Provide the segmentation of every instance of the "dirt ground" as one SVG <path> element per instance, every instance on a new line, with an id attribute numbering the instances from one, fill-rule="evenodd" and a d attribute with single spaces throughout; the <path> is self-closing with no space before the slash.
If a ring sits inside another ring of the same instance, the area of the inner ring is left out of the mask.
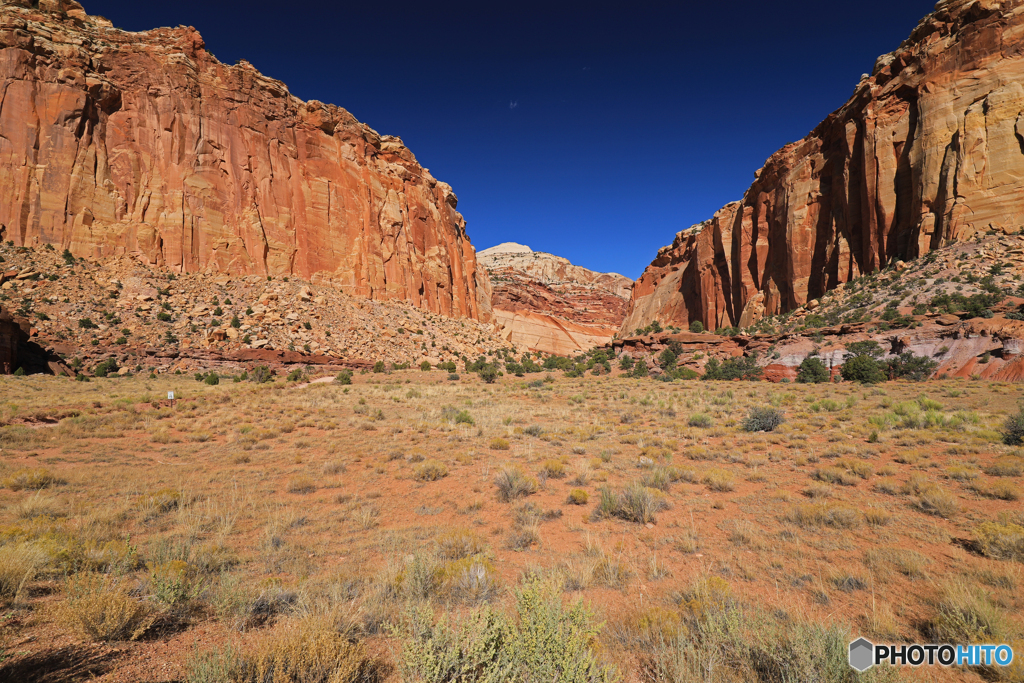
<path id="1" fill-rule="evenodd" d="M 482 591 L 438 582 L 434 593 L 418 597 L 435 610 L 464 610 L 483 600 L 502 607 L 524 575 L 544 575 L 562 586 L 566 601 L 582 597 L 604 625 L 596 649 L 628 681 L 649 680 L 638 632 L 684 608 L 700 583 L 778 619 L 828 624 L 879 642 L 930 642 L 955 594 L 996 623 L 985 636 L 1006 638 L 1024 656 L 1021 561 L 996 558 L 978 533 L 985 523 L 1022 524 L 1023 453 L 1002 443 L 1000 429 L 1024 393 L 1019 385 L 958 380 L 867 386 L 651 381 L 609 376 L 572 379 L 537 374 L 485 384 L 476 375 L 412 371 L 356 374 L 350 387 L 336 382 L 222 382 L 212 387 L 185 376 L 125 377 L 78 382 L 50 377 L 0 377 L 0 548 L 42 548 L 28 581 L 7 592 L 0 681 L 182 681 L 196 653 L 230 644 L 241 649 L 320 600 L 347 606 L 367 648 L 384 662 L 382 675 L 396 680 L 400 641 L 386 626 L 402 619 L 401 597 L 384 599 L 381 587 L 400 585 L 421 559 L 443 574 L 445 545 L 454 537 L 469 539 L 487 575 Z M 93 641 L 64 609 L 81 575 L 97 575 L 129 587 L 132 598 L 153 607 L 153 620 L 135 640 Z M 614 497 L 634 482 L 643 482 L 652 507 L 640 517 L 599 513 L 603 487 Z M 906 679 L 968 681 L 1014 674 L 938 667 L 899 671 Z M 786 421 L 772 433 L 747 433 L 741 423 L 752 407 L 776 407 Z M 505 502 L 494 482 L 515 467 L 537 492 Z M 185 585 L 176 597 L 157 581 L 169 571 Z"/>

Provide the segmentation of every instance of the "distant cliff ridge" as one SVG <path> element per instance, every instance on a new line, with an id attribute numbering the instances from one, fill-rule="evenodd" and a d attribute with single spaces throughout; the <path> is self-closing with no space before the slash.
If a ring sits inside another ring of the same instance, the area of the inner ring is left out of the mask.
<path id="1" fill-rule="evenodd" d="M 490 286 L 478 265 L 451 187 L 433 178 L 397 137 L 381 136 L 339 107 L 292 97 L 284 84 L 264 76 L 245 61 L 231 67 L 216 61 L 195 29 L 180 27 L 130 33 L 114 29 L 108 21 L 88 15 L 75 0 L 0 0 L 0 236 L 19 245 L 54 244 L 81 256 L 100 258 L 126 254 L 183 272 L 290 275 L 333 286 L 354 295 L 377 299 L 401 299 L 445 316 L 490 320 Z"/>
<path id="2" fill-rule="evenodd" d="M 768 160 L 742 199 L 721 209 L 708 221 L 678 234 L 672 245 L 663 248 L 633 287 L 630 309 L 621 329 L 625 335 L 656 320 L 680 324 L 699 319 L 708 328 L 752 324 L 763 316 L 795 309 L 841 283 L 881 267 L 894 258 L 907 260 L 981 232 L 1016 232 L 1024 227 L 1024 0 L 943 0 L 896 51 L 879 58 L 871 75 L 863 77 L 850 100 L 804 139 L 783 148 Z"/>
<path id="3" fill-rule="evenodd" d="M 489 273 L 493 290 L 492 307 L 501 335 L 514 345 L 548 353 L 569 355 L 608 343 L 617 332 L 626 312 L 632 281 L 616 273 L 599 273 L 574 265 L 564 258 L 541 252 L 535 252 L 525 245 L 506 243 L 479 252 L 478 261 Z"/>

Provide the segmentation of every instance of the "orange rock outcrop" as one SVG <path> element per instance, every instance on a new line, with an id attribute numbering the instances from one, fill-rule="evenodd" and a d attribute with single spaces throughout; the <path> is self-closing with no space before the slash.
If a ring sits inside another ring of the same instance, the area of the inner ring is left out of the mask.
<path id="1" fill-rule="evenodd" d="M 22 245 L 50 244 L 93 259 L 125 255 L 180 271 L 292 276 L 337 287 L 347 293 L 375 299 L 400 299 L 444 316 L 490 320 L 490 286 L 484 271 L 478 267 L 452 187 L 433 178 L 397 137 L 381 136 L 340 107 L 293 97 L 283 83 L 264 76 L 246 62 L 227 67 L 208 52 L 197 30 L 183 27 L 132 33 L 114 29 L 108 20 L 89 16 L 75 0 L 9 0 L 0 3 L 0 238 Z"/>
<path id="2" fill-rule="evenodd" d="M 663 248 L 634 286 L 630 310 L 621 329 L 624 334 L 655 321 L 679 324 L 699 319 L 709 329 L 754 323 L 762 316 L 785 312 L 805 304 L 838 285 L 899 259 L 906 260 L 985 231 L 1016 232 L 1024 228 L 1024 0 L 942 0 L 896 51 L 878 58 L 872 74 L 863 76 L 850 100 L 802 140 L 786 146 L 768 160 L 741 201 L 727 205 L 708 221 L 678 234 L 671 246 Z"/>
<path id="3" fill-rule="evenodd" d="M 632 280 L 614 273 L 599 273 L 570 263 L 567 259 L 512 243 L 507 243 L 479 252 L 479 262 L 490 274 L 493 293 L 492 307 L 499 334 L 513 345 L 551 354 L 570 355 L 609 343 L 617 332 L 626 313 Z"/>

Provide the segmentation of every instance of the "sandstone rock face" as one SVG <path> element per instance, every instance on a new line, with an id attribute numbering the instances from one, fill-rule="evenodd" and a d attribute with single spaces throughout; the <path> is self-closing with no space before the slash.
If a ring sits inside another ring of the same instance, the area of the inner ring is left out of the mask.
<path id="1" fill-rule="evenodd" d="M 90 259 L 126 255 L 176 271 L 291 276 L 336 287 L 349 294 L 380 300 L 400 299 L 441 315 L 490 321 L 490 288 L 485 274 L 478 267 L 452 187 L 433 178 L 398 138 L 380 135 L 339 107 L 292 97 L 284 84 L 264 76 L 244 60 L 234 67 L 219 63 L 194 29 L 184 27 L 129 33 L 114 29 L 107 20 L 89 16 L 74 0 L 0 0 L 0 236 L 19 245 L 53 244 Z"/>
<path id="2" fill-rule="evenodd" d="M 802 140 L 785 147 L 768 160 L 741 201 L 727 205 L 710 220 L 679 233 L 672 245 L 662 249 L 635 286 L 623 333 L 653 322 L 682 324 L 698 319 L 709 329 L 756 322 L 759 317 L 793 310 L 842 283 L 895 261 L 915 258 L 939 247 L 989 231 L 1016 232 L 1024 227 L 1024 0 L 942 0 L 897 50 L 878 59 L 872 74 L 860 80 L 851 99 Z"/>
<path id="3" fill-rule="evenodd" d="M 478 253 L 479 262 L 489 273 L 493 290 L 492 309 L 502 336 L 515 346 L 553 354 L 568 355 L 608 343 L 617 332 L 625 314 L 632 285 L 631 280 L 615 273 L 598 273 L 572 264 L 566 259 L 542 252 L 534 252 L 528 247 L 512 243 L 505 243 Z"/>
<path id="4" fill-rule="evenodd" d="M 882 359 L 887 360 L 906 352 L 931 359 L 938 364 L 932 376 L 971 377 L 1003 381 L 1019 381 L 1024 379 L 1024 322 L 998 315 L 992 318 L 956 319 L 955 325 L 939 316 L 920 316 L 920 326 L 912 330 L 880 331 L 867 324 L 847 325 L 820 330 L 822 337 L 819 342 L 803 335 L 779 334 L 729 337 L 709 334 L 697 335 L 682 333 L 634 337 L 613 341 L 612 348 L 617 355 L 627 354 L 637 358 L 651 358 L 672 344 L 681 349 L 679 363 L 702 374 L 707 360 L 712 357 L 722 360 L 747 355 L 767 359 L 762 365 L 764 379 L 775 382 L 796 380 L 800 364 L 811 355 L 819 357 L 835 378 L 847 356 L 847 346 L 855 342 L 876 341 L 885 352 Z"/>

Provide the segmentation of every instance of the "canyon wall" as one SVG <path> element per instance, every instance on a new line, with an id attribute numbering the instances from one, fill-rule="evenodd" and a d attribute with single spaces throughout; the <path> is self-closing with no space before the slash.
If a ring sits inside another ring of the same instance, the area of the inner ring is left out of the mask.
<path id="1" fill-rule="evenodd" d="M 1024 228 L 1024 0 L 942 0 L 896 51 L 878 58 L 872 73 L 861 78 L 850 100 L 802 140 L 786 146 L 768 160 L 741 201 L 727 205 L 706 222 L 679 233 L 671 245 L 662 249 L 633 288 L 630 309 L 620 331 L 625 336 L 655 320 L 682 325 L 698 319 L 709 329 L 753 324 L 762 317 L 798 308 L 838 285 L 899 259 L 910 260 L 941 246 L 992 231 L 1014 233 Z"/>
<path id="2" fill-rule="evenodd" d="M 609 343 L 618 331 L 626 312 L 633 281 L 616 273 L 599 273 L 570 263 L 567 259 L 542 252 L 534 252 L 528 247 L 512 243 L 505 243 L 478 253 L 479 262 L 487 271 L 491 280 L 493 313 L 501 336 L 514 346 L 551 354 L 570 355 Z"/>
<path id="3" fill-rule="evenodd" d="M 195 29 L 183 27 L 132 33 L 114 29 L 109 21 L 88 15 L 75 0 L 0 0 L 0 237 L 21 246 L 49 244 L 95 260 L 125 254 L 175 271 L 290 276 L 330 285 L 350 294 L 375 299 L 400 299 L 441 315 L 491 321 L 489 281 L 478 265 L 451 187 L 433 178 L 397 137 L 381 136 L 340 107 L 292 97 L 284 84 L 266 77 L 245 61 L 227 67 L 210 54 Z"/>

